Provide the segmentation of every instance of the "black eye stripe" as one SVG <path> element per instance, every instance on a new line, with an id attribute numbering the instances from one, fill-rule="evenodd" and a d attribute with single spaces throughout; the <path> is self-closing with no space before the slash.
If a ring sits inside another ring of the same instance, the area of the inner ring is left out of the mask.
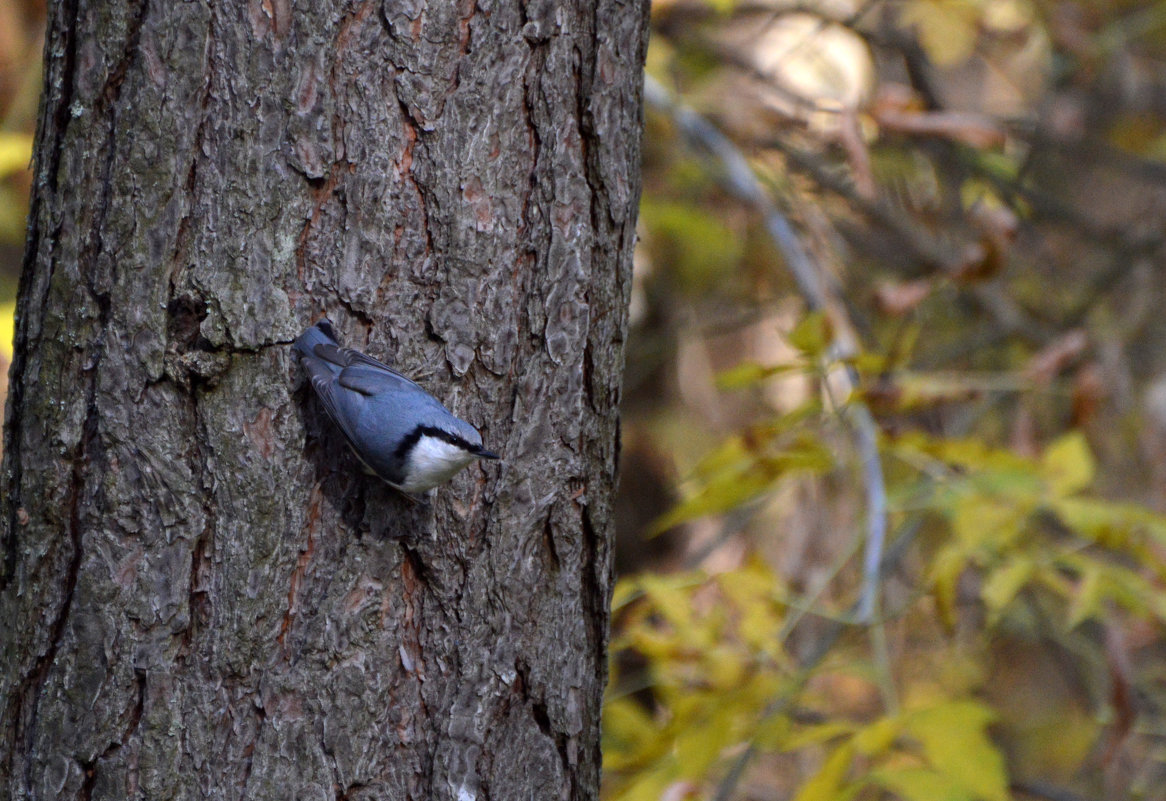
<path id="1" fill-rule="evenodd" d="M 423 434 L 443 441 L 472 453 L 477 452 L 480 448 L 468 442 L 461 437 L 439 428 L 430 426 L 416 426 L 401 442 L 393 454 L 399 459 L 403 459 L 408 452 L 416 445 Z"/>

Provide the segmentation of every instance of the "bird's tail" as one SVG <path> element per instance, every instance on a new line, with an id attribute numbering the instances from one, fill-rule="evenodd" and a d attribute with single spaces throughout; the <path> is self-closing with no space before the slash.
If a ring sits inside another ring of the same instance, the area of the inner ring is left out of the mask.
<path id="1" fill-rule="evenodd" d="M 296 340 L 294 347 L 301 358 L 316 356 L 314 348 L 318 345 L 330 345 L 334 347 L 339 347 L 331 322 L 327 318 L 323 318 L 307 330 Z"/>

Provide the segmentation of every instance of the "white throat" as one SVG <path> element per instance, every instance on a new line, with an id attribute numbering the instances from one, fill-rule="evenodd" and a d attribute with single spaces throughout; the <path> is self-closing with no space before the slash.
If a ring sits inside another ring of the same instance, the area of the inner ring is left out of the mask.
<path id="1" fill-rule="evenodd" d="M 399 486 L 403 491 L 411 493 L 424 492 L 448 480 L 476 458 L 473 454 L 442 439 L 423 434 L 409 453 L 405 469 L 406 480 Z"/>

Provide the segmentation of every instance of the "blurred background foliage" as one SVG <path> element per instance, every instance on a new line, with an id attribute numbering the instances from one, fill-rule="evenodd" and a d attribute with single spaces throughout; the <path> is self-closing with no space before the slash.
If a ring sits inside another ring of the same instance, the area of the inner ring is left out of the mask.
<path id="1" fill-rule="evenodd" d="M 8 366 L 12 358 L 13 315 L 25 239 L 25 226 L 32 175 L 30 169 L 33 137 L 41 85 L 41 50 L 43 46 L 44 3 L 37 0 L 0 0 L 0 394 L 6 394 Z"/>
<path id="2" fill-rule="evenodd" d="M 651 11 L 643 197 L 625 388 L 618 567 L 605 728 L 605 797 L 610 800 L 945 799 L 1166 799 L 1166 313 L 1166 3 L 937 0 L 790 2 L 731 0 L 657 0 Z M 867 558 L 878 558 L 878 601 L 866 616 L 860 604 Z M 886 548 L 868 555 L 865 539 L 885 507 Z M 864 431 L 878 443 L 877 471 L 863 458 Z"/>
<path id="3" fill-rule="evenodd" d="M 644 184 L 627 363 L 610 688 L 605 714 L 605 799 L 983 800 L 1166 799 L 1166 317 L 1166 263 L 1166 3 L 973 0 L 791 3 L 736 0 L 658 0 L 652 10 Z M 22 255 L 45 10 L 40 2 L 0 1 L 0 359 L 10 359 L 12 306 Z M 885 549 L 867 545 L 885 522 Z"/>

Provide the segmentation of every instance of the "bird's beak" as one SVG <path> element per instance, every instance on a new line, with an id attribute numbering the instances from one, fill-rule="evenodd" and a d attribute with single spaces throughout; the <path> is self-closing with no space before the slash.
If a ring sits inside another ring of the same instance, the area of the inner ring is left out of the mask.
<path id="1" fill-rule="evenodd" d="M 484 450 L 479 450 L 475 455 L 479 458 L 493 460 L 499 460 L 500 456 L 492 452 Z"/>

